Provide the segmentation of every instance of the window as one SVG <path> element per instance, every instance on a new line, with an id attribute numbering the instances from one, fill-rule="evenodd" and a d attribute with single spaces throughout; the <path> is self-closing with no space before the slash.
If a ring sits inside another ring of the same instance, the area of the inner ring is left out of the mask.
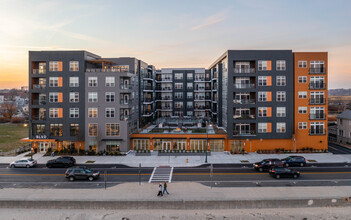
<path id="1" fill-rule="evenodd" d="M 106 136 L 119 136 L 120 134 L 119 128 L 119 124 L 114 124 L 110 123 L 112 124 L 106 124 Z"/>
<path id="2" fill-rule="evenodd" d="M 108 87 L 115 87 L 115 77 L 106 77 L 105 80 L 105 86 Z"/>
<path id="3" fill-rule="evenodd" d="M 187 92 L 187 99 L 192 99 L 193 97 L 193 92 Z"/>
<path id="4" fill-rule="evenodd" d="M 97 92 L 88 92 L 88 102 L 93 103 L 93 102 L 97 102 L 98 98 L 98 96 Z"/>
<path id="5" fill-rule="evenodd" d="M 45 134 L 45 124 L 36 124 L 35 128 L 36 128 L 35 134 Z"/>
<path id="6" fill-rule="evenodd" d="M 286 131 L 286 123 L 284 122 L 278 122 L 277 125 L 276 132 L 279 133 L 285 133 Z"/>
<path id="7" fill-rule="evenodd" d="M 324 68 L 324 61 L 311 61 L 310 64 L 310 68 L 313 69 L 320 69 Z"/>
<path id="8" fill-rule="evenodd" d="M 183 78 L 183 73 L 175 73 L 175 79 L 178 80 L 182 80 Z"/>
<path id="9" fill-rule="evenodd" d="M 277 107 L 277 111 L 276 116 L 279 117 L 286 117 L 286 107 Z"/>
<path id="10" fill-rule="evenodd" d="M 259 102 L 263 102 L 267 101 L 267 92 L 258 92 L 258 100 Z"/>
<path id="11" fill-rule="evenodd" d="M 286 76 L 277 76 L 276 79 L 276 85 L 279 86 L 286 86 Z"/>
<path id="12" fill-rule="evenodd" d="M 57 108 L 50 108 L 49 111 L 49 117 L 52 118 L 59 118 L 59 109 Z"/>
<path id="13" fill-rule="evenodd" d="M 89 124 L 88 127 L 88 135 L 92 137 L 96 137 L 97 135 L 98 125 L 95 123 L 91 124 Z"/>
<path id="14" fill-rule="evenodd" d="M 70 92 L 69 96 L 70 95 L 69 101 L 70 99 L 70 103 L 75 103 L 79 102 L 79 93 L 77 92 Z"/>
<path id="15" fill-rule="evenodd" d="M 105 111 L 105 117 L 108 118 L 114 118 L 115 116 L 115 108 L 106 108 Z"/>
<path id="16" fill-rule="evenodd" d="M 60 61 L 50 61 L 49 64 L 49 71 L 53 72 L 56 71 L 62 71 L 62 62 Z"/>
<path id="17" fill-rule="evenodd" d="M 187 80 L 192 80 L 193 78 L 193 73 L 187 73 Z"/>
<path id="18" fill-rule="evenodd" d="M 191 111 L 187 111 L 187 116 L 193 116 L 193 112 Z"/>
<path id="19" fill-rule="evenodd" d="M 58 77 L 49 77 L 49 87 L 58 87 L 59 80 Z"/>
<path id="20" fill-rule="evenodd" d="M 183 89 L 183 83 L 175 83 L 175 89 Z"/>
<path id="21" fill-rule="evenodd" d="M 187 108 L 193 108 L 193 102 L 187 102 Z"/>
<path id="22" fill-rule="evenodd" d="M 175 92 L 175 96 L 174 94 L 175 99 L 182 99 L 183 97 L 183 93 L 181 92 Z"/>
<path id="23" fill-rule="evenodd" d="M 286 61 L 284 60 L 277 60 L 276 63 L 276 70 L 279 71 L 285 71 L 286 69 Z"/>
<path id="24" fill-rule="evenodd" d="M 63 134 L 63 124 L 50 124 L 50 136 L 62 136 Z"/>
<path id="25" fill-rule="evenodd" d="M 70 77 L 69 80 L 69 86 L 72 87 L 79 87 L 79 77 Z"/>
<path id="26" fill-rule="evenodd" d="M 97 77 L 88 77 L 88 87 L 97 87 L 98 83 L 98 81 Z"/>
<path id="27" fill-rule="evenodd" d="M 187 89 L 193 89 L 193 83 L 187 83 Z"/>
<path id="28" fill-rule="evenodd" d="M 298 129 L 307 129 L 307 122 L 299 122 L 298 125 Z"/>
<path id="29" fill-rule="evenodd" d="M 258 110 L 258 117 L 267 117 L 267 107 L 259 107 Z"/>
<path id="30" fill-rule="evenodd" d="M 105 95 L 105 101 L 108 102 L 114 102 L 115 100 L 115 92 L 106 92 Z"/>
<path id="31" fill-rule="evenodd" d="M 88 118 L 97 118 L 98 116 L 98 109 L 96 108 L 88 108 Z"/>
<path id="32" fill-rule="evenodd" d="M 267 123 L 258 123 L 258 133 L 267 133 L 268 132 L 268 128 Z"/>
<path id="33" fill-rule="evenodd" d="M 316 135 L 321 134 L 325 134 L 324 123 L 325 122 L 311 122 L 310 127 L 310 134 Z"/>
<path id="34" fill-rule="evenodd" d="M 183 108 L 183 102 L 175 102 L 174 105 L 175 103 L 175 108 L 179 108 L 177 109 L 182 108 Z"/>
<path id="35" fill-rule="evenodd" d="M 299 76 L 298 78 L 298 82 L 301 83 L 307 83 L 307 76 Z"/>
<path id="36" fill-rule="evenodd" d="M 70 71 L 79 71 L 79 61 L 70 61 L 69 66 L 70 64 Z"/>
<path id="37" fill-rule="evenodd" d="M 264 71 L 267 70 L 271 70 L 271 61 L 267 61 L 259 60 L 258 63 L 258 70 Z"/>
<path id="38" fill-rule="evenodd" d="M 49 93 L 49 102 L 52 103 L 57 103 L 58 101 L 58 95 L 59 97 L 58 93 L 54 93 L 56 92 L 52 93 Z"/>
<path id="39" fill-rule="evenodd" d="M 285 102 L 286 100 L 286 92 L 284 91 L 278 91 L 277 94 L 277 99 L 276 97 L 277 102 Z"/>
<path id="40" fill-rule="evenodd" d="M 301 68 L 307 68 L 307 61 L 298 61 L 298 67 Z"/>
<path id="41" fill-rule="evenodd" d="M 258 79 L 258 85 L 261 86 L 267 86 L 267 76 L 259 76 Z"/>
<path id="42" fill-rule="evenodd" d="M 70 136 L 78 136 L 79 134 L 79 124 L 70 124 Z"/>
<path id="43" fill-rule="evenodd" d="M 303 99 L 307 98 L 307 91 L 299 91 L 298 93 L 298 97 L 299 99 Z"/>
<path id="44" fill-rule="evenodd" d="M 79 118 L 79 108 L 70 108 L 70 118 Z"/>
<path id="45" fill-rule="evenodd" d="M 307 114 L 307 107 L 298 107 L 298 113 L 301 114 Z"/>

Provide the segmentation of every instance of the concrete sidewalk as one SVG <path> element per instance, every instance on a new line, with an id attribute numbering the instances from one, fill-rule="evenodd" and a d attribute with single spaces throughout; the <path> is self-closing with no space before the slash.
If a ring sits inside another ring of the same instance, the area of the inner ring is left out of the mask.
<path id="1" fill-rule="evenodd" d="M 75 208 L 99 208 L 103 207 L 108 208 L 133 209 L 143 208 L 148 209 L 165 208 L 174 209 L 178 208 L 183 209 L 226 208 L 254 208 L 285 207 L 309 207 L 332 206 L 351 206 L 351 186 L 327 187 L 296 187 L 234 188 L 210 188 L 199 183 L 187 182 L 181 182 L 177 183 L 169 183 L 168 190 L 170 194 L 162 197 L 157 197 L 158 185 L 145 183 L 138 185 L 138 183 L 125 183 L 106 189 L 39 189 L 0 189 L 0 205 L 4 208 L 10 208 L 22 206 L 26 208 L 31 208 L 32 204 L 37 208 L 64 208 L 68 207 Z"/>
<path id="2" fill-rule="evenodd" d="M 135 153 L 131 152 L 125 156 L 74 156 L 78 164 L 84 164 L 90 161 L 94 164 L 120 164 L 133 167 L 138 167 L 140 162 L 142 167 L 155 167 L 160 166 L 183 167 L 191 167 L 205 164 L 205 156 L 159 156 L 155 153 L 150 156 L 135 156 Z M 242 154 L 233 155 L 222 152 L 211 152 L 211 154 L 208 158 L 208 163 L 221 164 L 230 164 L 234 163 L 241 164 L 257 162 L 269 158 L 277 158 L 281 159 L 291 155 L 298 155 L 303 156 L 307 159 L 309 163 L 351 163 L 351 154 L 335 155 L 331 153 L 322 153 L 300 154 L 262 154 L 252 153 L 241 155 Z M 58 156 L 53 157 L 49 156 L 44 157 L 42 154 L 36 154 L 32 157 L 37 160 L 39 164 L 46 164 L 47 161 L 56 158 Z M 0 157 L 0 163 L 8 163 L 22 158 L 24 154 L 16 157 Z"/>

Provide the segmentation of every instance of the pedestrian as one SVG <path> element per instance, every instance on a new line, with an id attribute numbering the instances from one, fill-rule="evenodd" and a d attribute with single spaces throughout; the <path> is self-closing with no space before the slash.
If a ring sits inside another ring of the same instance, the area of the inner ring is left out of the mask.
<path id="1" fill-rule="evenodd" d="M 162 189 L 162 185 L 160 182 L 159 186 L 159 190 L 157 196 L 163 196 Z"/>
<path id="2" fill-rule="evenodd" d="M 55 155 L 54 151 L 52 151 L 51 156 L 54 157 Z"/>
<path id="3" fill-rule="evenodd" d="M 169 195 L 168 191 L 167 190 L 167 181 L 164 182 L 163 190 L 163 194 L 165 194 L 165 192 Z"/>

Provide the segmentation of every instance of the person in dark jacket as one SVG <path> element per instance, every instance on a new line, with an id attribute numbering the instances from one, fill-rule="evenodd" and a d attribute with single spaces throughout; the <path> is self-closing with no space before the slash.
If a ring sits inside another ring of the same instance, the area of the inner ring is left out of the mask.
<path id="1" fill-rule="evenodd" d="M 169 194 L 167 190 L 167 181 L 165 181 L 163 187 L 163 193 L 164 195 L 166 191 L 167 194 Z"/>
<path id="2" fill-rule="evenodd" d="M 157 196 L 163 196 L 162 189 L 162 185 L 160 182 L 159 186 L 159 190 Z"/>

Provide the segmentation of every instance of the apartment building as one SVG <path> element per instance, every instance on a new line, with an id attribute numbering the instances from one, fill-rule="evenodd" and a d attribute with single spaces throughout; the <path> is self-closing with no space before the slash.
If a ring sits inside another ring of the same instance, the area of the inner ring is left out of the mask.
<path id="1" fill-rule="evenodd" d="M 50 146 L 58 149 L 70 147 L 98 152 L 102 151 L 155 150 L 202 150 L 239 152 L 243 150 L 250 152 L 260 150 L 281 148 L 292 150 L 309 147 L 319 149 L 327 149 L 326 123 L 327 107 L 327 53 L 295 53 L 291 50 L 228 50 L 207 68 L 163 68 L 158 70 L 153 66 L 135 58 L 106 58 L 84 51 L 38 51 L 29 53 L 30 98 L 30 134 L 28 140 L 41 151 L 45 151 Z"/>

